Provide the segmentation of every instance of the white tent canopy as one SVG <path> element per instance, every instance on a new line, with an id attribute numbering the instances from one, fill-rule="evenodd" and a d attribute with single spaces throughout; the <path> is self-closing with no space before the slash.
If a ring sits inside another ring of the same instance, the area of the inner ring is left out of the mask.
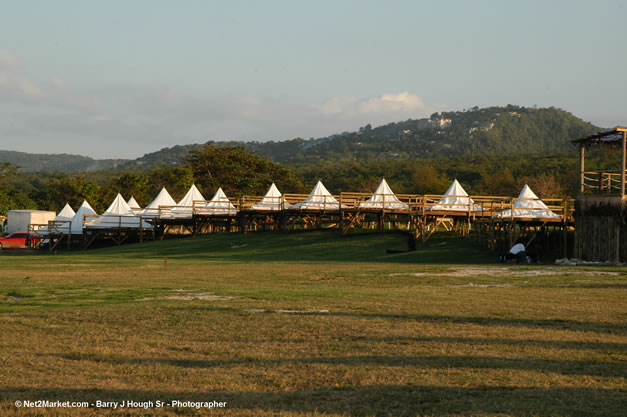
<path id="1" fill-rule="evenodd" d="M 66 204 L 64 207 L 56 216 L 51 222 L 55 222 L 51 229 L 50 225 L 42 227 L 36 231 L 37 234 L 42 235 L 47 235 L 51 233 L 56 233 L 60 232 L 66 234 L 70 233 L 71 227 L 71 220 L 76 214 L 69 204 Z"/>
<path id="2" fill-rule="evenodd" d="M 83 234 L 83 221 L 85 215 L 95 215 L 97 214 L 85 199 L 72 219 L 71 224 L 71 234 Z"/>
<path id="3" fill-rule="evenodd" d="M 449 188 L 436 204 L 428 207 L 427 210 L 446 211 L 469 211 L 481 211 L 481 207 L 474 205 L 474 201 L 470 198 L 459 182 L 455 179 Z"/>
<path id="4" fill-rule="evenodd" d="M 303 201 L 290 206 L 289 209 L 306 210 L 339 210 L 339 203 L 329 192 L 319 180 L 307 198 Z"/>
<path id="5" fill-rule="evenodd" d="M 176 206 L 176 202 L 173 199 L 168 192 L 164 186 L 159 193 L 155 198 L 143 211 L 141 215 L 148 217 L 157 217 L 159 214 L 159 206 L 167 206 L 172 207 Z"/>
<path id="6" fill-rule="evenodd" d="M 536 195 L 526 183 L 513 205 L 513 209 L 507 209 L 495 214 L 494 217 L 503 218 L 513 217 L 516 218 L 558 218 L 559 216 L 548 208 Z"/>
<path id="7" fill-rule="evenodd" d="M 408 204 L 401 202 L 396 196 L 389 186 L 385 179 L 382 179 L 374 193 L 373 196 L 366 201 L 359 204 L 359 208 L 379 208 L 383 209 L 406 210 L 409 208 Z"/>
<path id="8" fill-rule="evenodd" d="M 212 215 L 219 214 L 233 214 L 237 212 L 236 208 L 231 203 L 221 188 L 219 188 L 211 200 L 204 205 L 201 211 L 204 214 L 208 214 Z"/>
<path id="9" fill-rule="evenodd" d="M 176 206 L 172 211 L 173 216 L 179 218 L 183 218 L 192 217 L 194 204 L 195 201 L 200 201 L 204 202 L 205 200 L 200 192 L 193 183 L 186 195 L 178 202 Z"/>
<path id="10" fill-rule="evenodd" d="M 127 203 L 131 209 L 136 210 L 141 209 L 140 205 L 137 202 L 132 195 L 131 197 L 127 202 Z"/>
<path id="11" fill-rule="evenodd" d="M 54 220 L 71 220 L 74 215 L 76 214 L 69 204 L 66 204 L 62 210 L 58 213 Z"/>
<path id="12" fill-rule="evenodd" d="M 283 209 L 284 203 L 284 199 L 282 195 L 274 183 L 272 184 L 262 200 L 252 205 L 251 208 L 253 210 L 260 210 L 277 211 Z"/>
<path id="13" fill-rule="evenodd" d="M 109 207 L 101 217 L 93 217 L 85 219 L 85 228 L 93 229 L 94 228 L 102 229 L 115 228 L 139 228 L 150 229 L 153 227 L 148 223 L 139 219 L 120 194 L 118 193 L 116 197 Z"/>

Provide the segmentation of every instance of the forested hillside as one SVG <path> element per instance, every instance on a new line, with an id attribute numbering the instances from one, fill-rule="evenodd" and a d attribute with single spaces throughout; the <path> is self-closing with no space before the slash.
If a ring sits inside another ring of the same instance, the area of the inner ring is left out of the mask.
<path id="1" fill-rule="evenodd" d="M 297 139 L 281 142 L 210 142 L 204 145 L 181 145 L 151 153 L 132 161 L 119 161 L 118 170 L 113 170 L 113 160 L 100 161 L 73 155 L 32 155 L 15 152 L 0 152 L 0 216 L 14 208 L 34 208 L 58 210 L 68 201 L 75 208 L 86 198 L 96 210 L 102 211 L 119 191 L 127 198 L 132 195 L 143 205 L 148 204 L 162 187 L 167 187 L 175 198 L 181 198 L 192 183 L 196 183 L 208 199 L 220 186 L 231 197 L 262 194 L 273 181 L 284 192 L 308 192 L 319 178 L 334 193 L 345 191 L 372 192 L 383 176 L 398 193 L 443 193 L 454 178 L 458 178 L 471 194 L 515 196 L 526 182 L 543 198 L 576 195 L 578 180 L 578 154 L 569 140 L 599 129 L 559 109 L 533 109 L 510 106 L 433 114 L 430 119 L 409 120 L 372 128 L 368 125 L 356 131 L 315 139 Z M 587 153 L 587 167 L 603 169 L 616 166 L 618 154 L 598 150 Z"/>
<path id="2" fill-rule="evenodd" d="M 34 154 L 22 152 L 8 151 L 0 150 L 0 162 L 8 162 L 18 167 L 24 172 L 35 172 L 39 171 L 50 172 L 70 172 L 91 171 L 113 169 L 115 161 L 111 159 L 97 160 L 90 157 L 68 154 Z M 119 160 L 118 164 L 124 164 L 128 160 Z"/>
<path id="3" fill-rule="evenodd" d="M 568 152 L 576 150 L 568 141 L 600 129 L 563 110 L 554 108 L 528 108 L 510 105 L 505 107 L 475 108 L 462 111 L 436 113 L 425 119 L 412 119 L 376 127 L 367 125 L 355 131 L 336 134 L 327 137 L 306 139 L 298 138 L 286 141 L 250 142 L 206 142 L 218 146 L 243 146 L 246 150 L 258 153 L 268 160 L 284 164 L 302 164 L 341 160 L 360 161 L 403 160 L 448 157 L 472 157 L 482 155 L 511 155 L 521 153 L 543 153 L 561 151 Z M 71 172 L 107 169 L 113 168 L 113 160 L 95 160 L 87 157 L 72 155 L 35 155 L 17 152 L 0 151 L 0 162 L 6 161 L 20 167 L 22 171 Z M 190 152 L 202 148 L 200 144 L 174 146 L 147 154 L 134 160 L 119 160 L 119 168 L 142 169 L 158 166 L 182 166 Z"/>
<path id="4" fill-rule="evenodd" d="M 568 141 L 600 129 L 563 110 L 554 108 L 528 108 L 510 105 L 505 107 L 475 108 L 463 111 L 435 113 L 428 119 L 410 119 L 373 128 L 367 125 L 354 132 L 346 132 L 326 137 L 306 140 L 301 138 L 278 142 L 207 142 L 220 146 L 243 145 L 247 150 L 255 152 L 274 162 L 297 164 L 317 161 L 350 160 L 360 161 L 429 158 L 436 158 L 444 156 L 467 156 L 532 152 L 542 153 L 560 151 L 575 151 Z M 167 164 L 172 163 L 172 155 L 183 156 L 186 149 L 197 149 L 198 144 L 164 149 L 131 162 L 126 166 L 150 165 L 160 161 Z"/>

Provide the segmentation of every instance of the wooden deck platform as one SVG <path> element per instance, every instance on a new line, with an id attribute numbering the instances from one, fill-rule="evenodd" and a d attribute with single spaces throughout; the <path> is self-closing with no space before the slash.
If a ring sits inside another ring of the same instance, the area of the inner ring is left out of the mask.
<path id="1" fill-rule="evenodd" d="M 124 220 L 117 216 L 111 221 L 102 216 L 85 216 L 83 237 L 83 248 L 88 248 L 98 239 L 108 239 L 115 244 L 121 244 L 129 240 L 163 239 L 169 234 L 194 235 L 221 232 L 245 232 L 259 230 L 279 230 L 284 231 L 329 228 L 337 229 L 343 236 L 352 229 L 397 230 L 408 232 L 425 241 L 437 230 L 455 231 L 466 235 L 476 229 L 479 235 L 486 236 L 485 243 L 492 247 L 496 247 L 495 240 L 511 241 L 517 232 L 549 226 L 566 229 L 572 228 L 574 205 L 571 200 L 547 200 L 548 208 L 558 215 L 554 218 L 541 219 L 530 217 L 495 217 L 496 213 L 513 208 L 519 199 L 499 196 L 470 196 L 472 202 L 460 209 L 460 204 L 454 204 L 449 211 L 441 201 L 442 195 L 410 195 L 396 194 L 394 200 L 377 202 L 368 201 L 373 195 L 366 193 L 343 193 L 333 196 L 325 196 L 319 209 L 309 207 L 294 209 L 289 207 L 311 196 L 303 194 L 284 194 L 272 207 L 272 211 L 256 205 L 264 196 L 245 196 L 230 201 L 231 209 L 214 211 L 207 209 L 207 201 L 194 201 L 193 206 L 182 208 L 161 206 L 146 216 L 133 217 L 141 224 L 149 224 L 150 227 L 125 227 Z M 70 242 L 77 238 L 51 234 L 56 248 L 61 241 Z M 95 219 L 104 224 L 94 224 Z"/>

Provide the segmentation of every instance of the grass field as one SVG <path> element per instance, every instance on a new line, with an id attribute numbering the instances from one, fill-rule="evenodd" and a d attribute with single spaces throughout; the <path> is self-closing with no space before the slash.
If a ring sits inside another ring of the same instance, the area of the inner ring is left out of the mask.
<path id="1" fill-rule="evenodd" d="M 407 238 L 396 234 L 365 234 L 338 238 L 336 231 L 284 234 L 273 233 L 213 235 L 54 255 L 8 251 L 0 254 L 0 415 L 86 416 L 97 415 L 132 416 L 159 415 L 292 416 L 318 415 L 435 416 L 461 415 L 494 416 L 627 416 L 627 269 L 500 265 L 494 256 L 468 239 L 449 236 L 436 237 L 416 252 L 386 254 L 386 249 L 405 249 Z M 143 408 L 17 408 L 14 401 L 100 401 L 224 401 L 225 409 L 183 407 Z"/>

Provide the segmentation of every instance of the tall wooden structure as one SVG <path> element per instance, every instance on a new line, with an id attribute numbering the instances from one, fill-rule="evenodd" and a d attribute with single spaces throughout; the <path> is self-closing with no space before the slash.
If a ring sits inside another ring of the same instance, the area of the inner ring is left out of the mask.
<path id="1" fill-rule="evenodd" d="M 586 136 L 571 142 L 579 147 L 580 161 L 580 194 L 576 202 L 575 219 L 575 257 L 587 261 L 616 262 L 627 262 L 627 199 L 626 193 L 627 127 L 617 127 Z M 592 147 L 608 148 L 616 153 L 620 153 L 619 165 L 616 170 L 595 171 L 585 170 L 585 160 L 586 150 Z"/>

